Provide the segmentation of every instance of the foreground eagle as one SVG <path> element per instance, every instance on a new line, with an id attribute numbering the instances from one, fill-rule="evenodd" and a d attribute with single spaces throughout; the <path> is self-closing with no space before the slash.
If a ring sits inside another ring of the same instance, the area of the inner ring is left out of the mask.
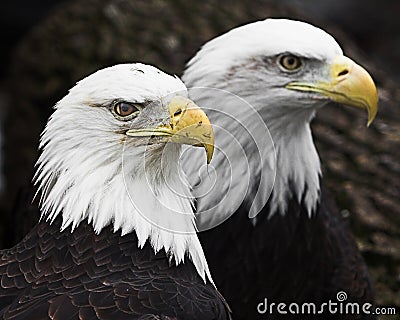
<path id="1" fill-rule="evenodd" d="M 317 110 L 330 101 L 368 110 L 368 125 L 376 115 L 378 98 L 376 88 L 369 74 L 361 67 L 343 55 L 341 48 L 329 34 L 306 23 L 282 19 L 268 19 L 234 29 L 206 43 L 189 63 L 183 77 L 192 98 L 206 108 L 215 128 L 216 153 L 211 164 L 216 168 L 213 176 L 211 170 L 201 171 L 194 161 L 184 163 L 197 200 L 199 229 L 211 229 L 199 235 L 218 287 L 231 306 L 235 319 L 279 318 L 283 316 L 276 311 L 278 303 L 307 302 L 316 304 L 318 311 L 322 303 L 338 302 L 336 295 L 343 290 L 347 295 L 347 302 L 373 302 L 373 296 L 367 269 L 348 227 L 339 212 L 326 196 L 320 182 L 321 175 L 320 162 L 312 137 L 310 123 Z M 325 310 L 320 319 L 346 319 L 346 315 L 331 314 Z M 294 319 L 310 319 L 310 315 L 291 314 Z"/>
<path id="2" fill-rule="evenodd" d="M 205 258 L 196 233 L 189 185 L 181 182 L 182 171 L 178 164 L 181 143 L 205 146 L 209 162 L 213 152 L 213 132 L 205 113 L 186 98 L 187 92 L 183 83 L 177 78 L 166 74 L 153 67 L 141 64 L 126 64 L 103 69 L 82 80 L 57 104 L 42 136 L 41 143 L 42 152 L 37 164 L 35 180 L 42 194 L 41 221 L 18 245 L 0 252 L 0 318 L 5 319 L 189 319 L 228 319 L 227 306 L 213 285 Z"/>

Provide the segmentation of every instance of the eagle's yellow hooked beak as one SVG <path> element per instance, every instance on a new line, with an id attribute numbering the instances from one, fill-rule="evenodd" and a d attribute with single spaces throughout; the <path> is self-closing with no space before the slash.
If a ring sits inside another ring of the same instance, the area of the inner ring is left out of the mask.
<path id="1" fill-rule="evenodd" d="M 174 96 L 168 105 L 170 117 L 170 123 L 153 128 L 137 129 L 132 129 L 127 131 L 126 134 L 133 137 L 158 136 L 166 137 L 169 141 L 178 143 L 204 147 L 206 152 L 207 159 L 207 163 L 210 163 L 214 150 L 214 133 L 210 121 L 202 109 L 200 109 L 192 100 L 179 96 Z"/>
<path id="2" fill-rule="evenodd" d="M 374 82 L 368 72 L 362 67 L 347 57 L 338 55 L 329 67 L 329 79 L 314 83 L 300 82 L 292 82 L 286 85 L 286 88 L 299 91 L 314 92 L 318 92 L 332 100 L 342 104 L 354 107 L 366 109 L 368 113 L 368 127 L 372 122 L 377 114 L 378 104 L 378 94 Z"/>

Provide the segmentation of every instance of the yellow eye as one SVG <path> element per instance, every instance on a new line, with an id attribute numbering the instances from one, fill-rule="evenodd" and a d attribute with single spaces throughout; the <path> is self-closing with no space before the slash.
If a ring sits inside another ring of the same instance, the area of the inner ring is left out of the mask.
<path id="1" fill-rule="evenodd" d="M 130 103 L 124 102 L 117 102 L 113 107 L 113 112 L 118 116 L 122 118 L 131 118 L 139 112 L 139 109 L 134 105 Z"/>
<path id="2" fill-rule="evenodd" d="M 301 68 L 303 64 L 302 60 L 298 57 L 293 55 L 284 55 L 279 58 L 279 62 L 280 66 L 284 68 L 287 71 L 291 71 L 289 72 L 296 71 Z"/>

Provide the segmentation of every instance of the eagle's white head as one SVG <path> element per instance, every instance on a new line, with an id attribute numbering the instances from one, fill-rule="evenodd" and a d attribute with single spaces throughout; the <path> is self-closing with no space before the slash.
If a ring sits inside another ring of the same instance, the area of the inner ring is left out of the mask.
<path id="1" fill-rule="evenodd" d="M 326 32 L 307 23 L 283 19 L 267 19 L 236 28 L 206 43 L 188 64 L 183 79 L 189 90 L 189 95 L 206 109 L 213 125 L 228 129 L 239 143 L 248 158 L 248 164 L 237 160 L 231 141 L 223 137 L 216 131 L 216 153 L 211 163 L 216 169 L 215 174 L 222 176 L 231 170 L 230 179 L 216 179 L 213 192 L 206 193 L 201 185 L 207 182 L 207 175 L 197 174 L 198 168 L 186 164 L 190 182 L 203 192 L 198 201 L 198 211 L 203 212 L 209 209 L 210 204 L 214 205 L 212 217 L 228 215 L 234 212 L 243 200 L 249 211 L 249 215 L 253 217 L 262 209 L 271 195 L 270 215 L 277 213 L 285 214 L 288 200 L 293 198 L 304 203 L 309 214 L 313 213 L 318 203 L 320 192 L 320 161 L 312 139 L 310 123 L 317 109 L 331 100 L 355 107 L 367 109 L 370 124 L 376 115 L 378 98 L 376 88 L 369 74 L 361 67 L 345 56 L 334 38 Z M 196 87 L 217 88 L 229 92 L 245 101 L 258 112 L 251 112 L 240 99 L 233 99 L 228 94 L 226 102 L 221 99 L 222 94 L 212 94 L 206 89 L 191 89 Z M 227 205 L 218 206 L 216 199 L 229 193 L 229 189 L 236 190 Z M 243 136 L 241 127 L 250 128 L 252 139 Z M 269 130 L 268 134 L 263 126 L 256 125 L 259 115 Z M 270 139 L 274 142 L 260 149 L 260 144 Z M 228 161 L 224 161 L 224 153 L 233 155 Z M 208 216 L 201 218 L 207 225 Z M 246 185 L 246 171 L 250 179 Z M 242 125 L 233 126 L 234 121 Z"/>
<path id="2" fill-rule="evenodd" d="M 42 194 L 41 203 L 42 218 L 52 221 L 62 214 L 62 230 L 70 226 L 72 231 L 82 220 L 88 220 L 97 233 L 111 223 L 116 233 L 120 229 L 122 234 L 136 232 L 140 248 L 149 240 L 156 253 L 163 248 L 178 265 L 188 256 L 193 262 L 203 279 L 211 279 L 205 258 L 196 234 L 191 191 L 180 167 L 179 160 L 181 144 L 205 146 L 208 162 L 213 154 L 213 131 L 205 113 L 188 99 L 186 87 L 179 78 L 168 75 L 151 66 L 137 63 L 118 65 L 100 70 L 82 80 L 58 103 L 42 135 L 40 146 L 42 152 L 38 161 L 34 180 Z"/>

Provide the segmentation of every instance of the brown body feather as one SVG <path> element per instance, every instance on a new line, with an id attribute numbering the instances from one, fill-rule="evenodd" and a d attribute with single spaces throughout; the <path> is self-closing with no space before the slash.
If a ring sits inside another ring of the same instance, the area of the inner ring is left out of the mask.
<path id="1" fill-rule="evenodd" d="M 165 252 L 155 253 L 147 242 L 142 249 L 138 248 L 137 238 L 135 232 L 121 237 L 120 232 L 114 233 L 111 226 L 105 228 L 97 236 L 90 225 L 83 221 L 72 233 L 70 229 L 60 232 L 60 218 L 51 225 L 47 222 L 40 222 L 16 247 L 1 251 L 0 266 L 1 281 L 0 296 L 0 319 L 52 319 L 56 320 L 79 319 L 83 320 L 94 319 L 164 319 L 228 319 L 227 306 L 213 285 L 203 282 L 193 265 L 188 261 L 178 266 L 171 265 Z"/>
<path id="2" fill-rule="evenodd" d="M 230 304 L 235 319 L 375 319 L 366 315 L 342 315 L 325 312 L 319 316 L 306 315 L 281 315 L 276 310 L 277 303 L 315 303 L 318 308 L 322 303 L 337 302 L 336 296 L 339 291 L 345 291 L 348 297 L 347 302 L 369 303 L 373 303 L 373 294 L 366 265 L 360 253 L 346 221 L 328 197 L 323 193 L 316 215 L 310 218 L 305 208 L 294 200 L 289 201 L 288 210 L 284 216 L 277 214 L 268 219 L 268 206 L 257 216 L 258 220 L 255 227 L 247 216 L 247 211 L 242 208 L 221 225 L 214 229 L 199 234 L 207 258 L 218 288 Z M 263 302 L 266 297 L 269 304 L 276 303 L 273 313 L 258 314 L 257 305 Z M 222 233 L 225 237 L 224 246 L 216 246 L 215 241 L 220 238 Z"/>

